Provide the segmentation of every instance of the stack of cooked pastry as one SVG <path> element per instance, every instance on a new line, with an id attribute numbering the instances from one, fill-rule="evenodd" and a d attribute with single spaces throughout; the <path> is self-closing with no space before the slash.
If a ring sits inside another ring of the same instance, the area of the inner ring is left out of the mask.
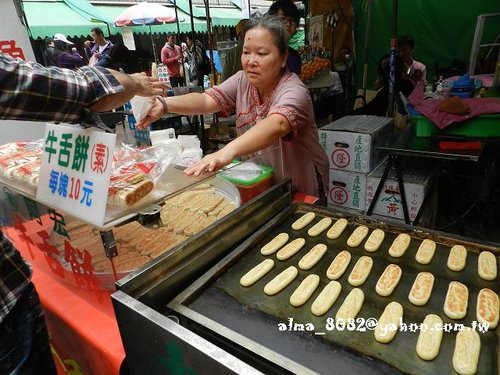
<path id="1" fill-rule="evenodd" d="M 201 184 L 196 187 L 166 201 L 160 213 L 163 225 L 156 229 L 152 229 L 142 226 L 137 220 L 113 229 L 118 252 L 118 256 L 112 258 L 117 272 L 128 272 L 141 266 L 148 261 L 157 257 L 229 213 L 236 208 L 235 204 L 217 193 L 215 189 L 208 184 Z M 86 250 L 91 256 L 91 264 L 96 273 L 111 273 L 111 263 L 105 255 L 99 229 L 75 220 L 66 225 L 70 244 L 81 251 Z M 64 238 L 59 237 L 57 246 L 64 255 Z"/>
<path id="2" fill-rule="evenodd" d="M 325 232 L 328 239 L 338 239 L 349 223 L 343 217 L 332 224 L 332 218 L 323 218 L 308 229 L 307 236 L 295 238 L 290 242 L 290 235 L 284 232 L 279 234 L 261 248 L 261 255 L 268 256 L 275 254 L 278 261 L 284 261 L 299 253 L 306 245 L 306 237 L 316 237 Z M 342 289 L 342 284 L 337 281 L 346 271 L 351 260 L 351 252 L 344 249 L 337 254 L 327 269 L 326 276 L 329 280 L 312 303 L 310 312 L 316 316 L 324 315 L 335 303 Z M 358 287 L 363 285 L 372 270 L 373 260 L 369 255 L 362 255 L 357 261 L 347 279 L 348 283 L 353 287 L 337 311 L 336 319 L 355 319 L 361 309 L 364 301 L 364 291 Z M 455 351 L 453 358 L 453 368 L 460 374 L 471 374 L 476 372 L 480 349 L 480 338 L 476 331 L 468 329 L 457 334 Z M 387 304 L 379 319 L 374 332 L 375 339 L 382 343 L 391 343 L 397 332 L 398 326 L 403 317 L 403 306 L 395 300 Z M 458 281 L 450 281 L 443 307 L 444 312 L 450 319 L 461 319 L 466 316 L 468 300 L 468 288 Z M 479 293 L 476 306 L 476 318 L 479 323 L 487 323 L 490 329 L 495 329 L 498 323 L 500 306 L 498 295 L 490 289 L 484 287 Z M 386 235 L 382 229 L 374 229 L 368 237 L 369 229 L 366 225 L 358 225 L 347 240 L 347 247 L 352 248 L 359 247 L 368 235 L 364 248 L 369 254 L 378 251 Z M 416 348 L 419 357 L 429 362 L 438 356 L 443 333 L 442 329 L 429 329 L 420 331 Z M 431 296 L 435 279 L 431 272 L 419 272 L 416 277 L 407 298 L 414 306 L 425 306 Z M 375 289 L 376 293 L 384 298 L 390 296 L 397 286 L 403 274 L 401 267 L 391 262 L 385 269 L 378 279 Z M 290 304 L 295 307 L 303 306 L 312 296 L 321 283 L 321 276 L 311 273 L 306 276 L 290 297 Z M 283 290 L 299 276 L 299 270 L 292 264 L 268 282 L 264 287 L 264 293 L 272 297 Z M 497 279 L 497 263 L 495 255 L 488 251 L 482 251 L 478 258 L 478 274 L 482 279 L 490 281 Z M 243 275 L 240 281 L 241 286 L 249 287 L 269 273 L 274 267 L 275 263 L 273 259 L 267 258 Z M 327 245 L 320 243 L 311 248 L 300 259 L 297 264 L 299 269 L 305 271 L 312 269 L 328 251 Z M 451 250 L 448 259 L 448 268 L 456 273 L 463 270 L 466 264 L 467 250 L 463 245 L 454 245 Z M 404 256 L 412 240 L 409 234 L 401 233 L 393 241 L 388 251 L 389 256 L 396 259 Z M 426 238 L 420 244 L 415 257 L 418 263 L 425 265 L 431 263 L 436 247 L 435 242 Z M 291 229 L 297 233 L 312 223 L 316 217 L 315 212 L 307 212 L 291 224 Z M 423 322 L 429 327 L 443 327 L 443 320 L 437 315 L 428 313 Z"/>
<path id="3" fill-rule="evenodd" d="M 0 146 L 0 175 L 5 178 L 27 186 L 34 191 L 38 186 L 43 153 L 43 149 L 38 142 L 15 142 Z M 141 169 L 134 167 L 132 168 L 128 167 L 126 172 L 116 168 L 112 170 L 108 192 L 108 203 L 122 208 L 127 208 L 137 203 L 153 190 L 154 184 L 152 180 Z"/>

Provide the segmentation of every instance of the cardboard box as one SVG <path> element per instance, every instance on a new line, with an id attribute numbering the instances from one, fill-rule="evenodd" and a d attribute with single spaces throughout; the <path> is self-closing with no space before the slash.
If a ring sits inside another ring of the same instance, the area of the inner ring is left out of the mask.
<path id="1" fill-rule="evenodd" d="M 366 190 L 367 174 L 346 171 L 334 169 L 330 169 L 330 190 L 328 196 L 328 204 L 357 210 L 364 211 L 365 207 L 365 194 Z"/>
<path id="2" fill-rule="evenodd" d="M 433 165 L 417 159 L 406 163 L 402 163 L 403 179 L 406 198 L 410 222 L 413 222 L 421 207 L 429 187 L 433 172 Z M 385 182 L 373 211 L 374 214 L 404 221 L 404 215 L 399 186 L 397 182 L 396 171 L 392 168 Z M 367 177 L 366 192 L 366 204 L 365 209 L 368 210 L 385 168 L 387 164 L 387 160 L 378 165 Z"/>
<path id="3" fill-rule="evenodd" d="M 380 160 L 381 153 L 376 149 L 393 130 L 393 119 L 384 117 L 363 115 L 356 116 L 347 116 L 326 125 L 318 130 L 319 134 L 320 143 L 330 159 L 330 168 L 361 173 L 368 173 L 375 167 Z"/>

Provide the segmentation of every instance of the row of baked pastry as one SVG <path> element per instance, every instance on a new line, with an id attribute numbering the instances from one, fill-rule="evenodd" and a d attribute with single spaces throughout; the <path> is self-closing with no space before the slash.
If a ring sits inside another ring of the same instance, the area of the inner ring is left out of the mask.
<path id="1" fill-rule="evenodd" d="M 460 374 L 472 374 L 476 372 L 478 363 L 481 343 L 480 338 L 476 331 L 467 328 L 457 334 L 452 363 L 455 370 Z M 433 360 L 438 356 L 443 334 L 443 321 L 438 315 L 428 314 L 423 321 L 416 346 L 416 353 L 424 360 Z M 375 339 L 384 344 L 392 341 L 396 334 L 403 319 L 403 305 L 393 300 L 385 308 L 378 320 L 374 332 Z M 499 315 L 499 300 L 497 294 L 490 289 L 484 288 L 479 292 L 476 309 L 477 319 L 480 324 L 489 324 L 489 328 L 494 329 L 498 323 Z M 353 288 L 346 297 L 335 315 L 335 322 L 343 321 L 345 325 L 356 318 L 360 311 L 364 302 L 364 292 L 359 288 Z M 311 305 L 311 313 L 317 316 L 325 315 L 336 302 L 343 286 L 337 281 L 331 280 L 321 291 Z M 299 307 L 305 304 L 312 296 L 320 284 L 320 276 L 313 274 L 308 274 L 290 296 L 289 301 L 292 306 Z M 264 286 L 264 293 L 270 296 L 276 295 L 287 287 L 300 274 L 295 266 L 291 266 L 277 275 Z M 444 308 L 445 312 L 448 316 L 459 313 L 463 303 L 463 290 L 459 289 L 464 285 L 451 281 L 448 291 Z M 272 270 L 274 266 L 274 260 L 267 258 L 242 276 L 239 283 L 244 287 L 250 287 Z M 410 300 L 420 295 L 420 288 L 425 289 L 427 295 L 428 287 L 424 278 L 420 281 L 418 275 L 410 293 Z"/>
<path id="2" fill-rule="evenodd" d="M 325 236 L 329 239 L 336 239 L 341 235 L 348 225 L 348 221 L 344 218 L 339 219 L 330 227 L 333 220 L 327 217 L 319 221 L 308 230 L 308 235 L 314 237 L 319 235 L 328 229 Z M 495 255 L 489 251 L 482 251 L 478 258 L 478 275 L 485 280 L 490 281 L 497 278 L 497 264 Z M 451 248 L 447 262 L 448 269 L 459 272 L 465 268 L 467 256 L 467 249 L 462 245 L 455 245 Z M 414 259 L 421 264 L 429 264 L 434 256 L 436 244 L 433 240 L 428 239 L 424 239 L 420 244 Z M 391 257 L 396 258 L 402 257 L 408 248 L 412 240 L 410 235 L 406 233 L 401 233 L 394 240 L 389 248 L 388 252 Z M 385 237 L 385 232 L 378 228 L 373 230 L 364 245 L 364 249 L 369 252 L 374 252 L 379 249 Z M 347 246 L 353 248 L 359 246 L 369 233 L 369 228 L 364 225 L 359 225 L 354 230 L 347 240 Z M 315 219 L 316 215 L 314 212 L 307 212 L 294 222 L 290 228 L 297 231 L 303 229 Z"/>

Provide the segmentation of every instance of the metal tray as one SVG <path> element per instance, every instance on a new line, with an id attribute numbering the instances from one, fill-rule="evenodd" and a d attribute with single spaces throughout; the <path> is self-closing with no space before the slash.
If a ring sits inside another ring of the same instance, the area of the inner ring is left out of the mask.
<path id="1" fill-rule="evenodd" d="M 433 361 L 427 362 L 418 357 L 415 350 L 419 332 L 399 332 L 390 344 L 379 344 L 370 330 L 359 332 L 326 330 L 327 318 L 333 318 L 351 288 L 347 279 L 357 259 L 364 254 L 374 258 L 374 265 L 366 282 L 360 288 L 365 292 L 365 301 L 358 317 L 378 319 L 386 305 L 395 300 L 404 306 L 404 323 L 421 323 L 427 314 L 434 313 L 440 316 L 444 323 L 459 323 L 469 326 L 476 320 L 475 314 L 477 295 L 481 288 L 487 287 L 499 293 L 498 277 L 495 281 L 484 281 L 477 276 L 477 259 L 479 251 L 490 250 L 499 258 L 500 249 L 490 244 L 472 242 L 464 238 L 453 238 L 439 232 L 425 232 L 406 225 L 392 226 L 359 216 L 347 217 L 350 225 L 337 240 L 328 240 L 325 233 L 313 239 L 307 235 L 307 229 L 326 215 L 335 219 L 343 215 L 313 206 L 301 204 L 291 206 L 276 216 L 208 272 L 175 298 L 168 306 L 186 318 L 186 324 L 231 345 L 243 348 L 264 358 L 289 372 L 300 373 L 330 374 L 332 368 L 356 373 L 365 366 L 375 373 L 399 373 L 431 374 L 452 372 L 452 358 L 455 342 L 456 331 L 445 332 L 438 357 Z M 291 240 L 298 237 L 306 238 L 306 244 L 299 253 L 286 261 L 276 261 L 273 270 L 251 287 L 244 288 L 238 283 L 241 276 L 265 258 L 260 253 L 260 248 L 280 232 L 289 232 Z M 342 285 L 342 292 L 333 307 L 323 317 L 315 317 L 310 311 L 311 304 L 327 282 L 326 270 L 336 255 L 346 248 L 353 255 L 349 266 L 339 281 Z M 300 259 L 311 247 L 320 242 L 328 245 L 328 251 L 319 263 L 308 271 L 299 270 L 299 276 L 285 289 L 275 296 L 267 296 L 263 291 L 263 286 L 286 267 L 297 264 Z M 454 279 L 469 286 L 468 316 L 461 320 L 451 320 L 443 313 L 443 305 L 448 285 Z M 497 374 L 499 365 L 498 356 L 499 328 L 482 334 L 478 374 Z M 348 248 L 345 242 L 358 224 L 366 224 L 370 229 L 381 228 L 387 233 L 384 242 L 377 252 L 369 253 L 364 250 L 364 241 L 356 248 Z M 408 295 L 417 273 L 430 270 L 436 278 L 431 298 L 424 307 L 413 306 L 408 300 Z M 401 280 L 390 297 L 379 297 L 375 291 L 375 284 L 388 263 L 398 264 L 404 270 Z M 289 296 L 310 272 L 321 276 L 321 284 L 306 304 L 297 309 L 289 304 Z M 450 247 L 461 243 L 468 249 L 467 266 L 462 272 L 448 270 L 446 263 Z M 430 265 L 420 265 L 414 260 L 419 244 L 425 238 L 433 239 L 438 244 L 435 255 Z M 404 256 L 398 259 L 390 257 L 387 251 L 395 237 L 403 231 L 412 235 L 412 241 Z M 316 211 L 317 218 L 301 231 L 291 231 L 291 224 L 306 211 Z M 293 322 L 315 328 L 310 332 L 293 330 L 279 331 L 278 323 L 288 323 L 291 318 Z M 356 361 L 348 361 L 349 356 L 355 356 Z"/>

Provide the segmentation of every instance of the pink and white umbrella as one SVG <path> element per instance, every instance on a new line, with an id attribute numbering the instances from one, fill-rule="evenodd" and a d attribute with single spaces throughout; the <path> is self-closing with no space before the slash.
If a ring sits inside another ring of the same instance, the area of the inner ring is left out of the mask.
<path id="1" fill-rule="evenodd" d="M 176 21 L 176 16 L 174 11 L 160 4 L 154 3 L 142 2 L 129 7 L 118 16 L 115 20 L 115 25 L 120 27 L 123 26 L 146 25 L 153 25 L 165 23 L 172 23 Z"/>
<path id="2" fill-rule="evenodd" d="M 160 4 L 154 3 L 142 2 L 125 9 L 114 21 L 115 25 L 119 27 L 124 26 L 131 26 L 148 25 L 149 27 L 151 40 L 153 49 L 153 53 L 155 62 L 158 62 L 155 43 L 151 31 L 151 25 L 155 25 L 167 23 L 173 23 L 177 20 L 175 11 L 168 8 Z"/>

